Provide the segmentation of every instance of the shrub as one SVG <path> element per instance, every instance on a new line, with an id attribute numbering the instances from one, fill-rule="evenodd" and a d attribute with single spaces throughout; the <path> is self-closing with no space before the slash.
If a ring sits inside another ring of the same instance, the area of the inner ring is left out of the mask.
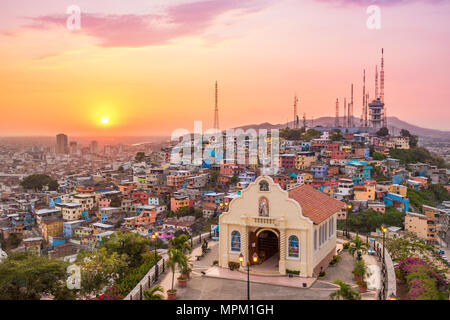
<path id="1" fill-rule="evenodd" d="M 324 277 L 326 275 L 325 271 L 321 271 L 319 274 L 319 277 Z"/>
<path id="2" fill-rule="evenodd" d="M 366 287 L 367 286 L 367 282 L 362 280 L 358 280 L 360 281 L 357 281 L 357 285 L 362 287 Z"/>
<path id="3" fill-rule="evenodd" d="M 347 242 L 343 244 L 343 250 L 348 250 L 350 246 L 350 244 L 351 243 Z"/>
<path id="4" fill-rule="evenodd" d="M 355 275 L 360 276 L 363 278 L 367 273 L 367 268 L 365 264 L 364 260 L 357 260 L 354 265 L 354 268 L 352 272 Z"/>
<path id="5" fill-rule="evenodd" d="M 408 258 L 400 261 L 396 269 L 396 275 L 398 274 L 400 279 L 404 279 L 406 282 L 409 290 L 406 299 L 409 300 L 435 300 L 448 299 L 448 282 L 443 276 L 431 269 L 429 265 L 423 260 L 416 258 Z"/>
<path id="6" fill-rule="evenodd" d="M 286 273 L 288 274 L 292 274 L 299 275 L 300 273 L 300 271 L 294 270 L 292 270 L 286 269 Z"/>
<path id="7" fill-rule="evenodd" d="M 229 268 L 233 270 L 234 269 L 239 269 L 240 265 L 240 263 L 230 261 L 228 264 Z"/>
<path id="8" fill-rule="evenodd" d="M 332 259 L 329 264 L 331 265 L 335 265 L 336 264 L 340 261 L 341 257 L 338 255 L 334 255 Z"/>
<path id="9" fill-rule="evenodd" d="M 213 263 L 213 265 L 218 265 L 218 260 L 214 260 Z"/>

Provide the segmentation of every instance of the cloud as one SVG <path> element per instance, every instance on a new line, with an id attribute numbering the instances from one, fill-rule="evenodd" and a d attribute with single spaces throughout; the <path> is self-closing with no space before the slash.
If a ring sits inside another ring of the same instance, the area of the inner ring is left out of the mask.
<path id="1" fill-rule="evenodd" d="M 181 4 L 169 7 L 161 14 L 111 14 L 81 13 L 81 29 L 74 32 L 87 35 L 99 39 L 99 45 L 105 47 L 140 47 L 165 44 L 174 39 L 186 36 L 201 35 L 210 27 L 218 16 L 235 10 L 242 13 L 248 13 L 257 12 L 265 8 L 272 0 L 210 0 Z M 58 27 L 65 28 L 68 15 L 55 14 L 28 18 L 31 22 L 25 27 L 36 30 L 45 30 L 52 27 Z"/>
<path id="2" fill-rule="evenodd" d="M 321 2 L 333 3 L 345 5 L 347 4 L 354 5 L 368 6 L 373 5 L 387 6 L 398 5 L 403 5 L 410 4 L 413 2 L 420 2 L 428 4 L 434 4 L 449 3 L 450 0 L 315 0 Z"/>

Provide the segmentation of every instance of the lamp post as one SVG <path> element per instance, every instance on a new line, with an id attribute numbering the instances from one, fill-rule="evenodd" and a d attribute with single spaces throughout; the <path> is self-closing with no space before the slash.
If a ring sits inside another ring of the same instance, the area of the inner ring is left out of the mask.
<path id="1" fill-rule="evenodd" d="M 347 206 L 346 221 L 345 219 L 346 227 L 346 237 L 349 238 L 348 227 L 347 223 L 348 215 L 350 212 L 352 208 L 352 206 L 353 205 L 349 204 Z"/>
<path id="2" fill-rule="evenodd" d="M 247 300 L 250 300 L 250 272 L 249 274 L 250 268 L 250 260 L 248 260 L 247 263 Z M 256 253 L 257 252 L 255 252 L 252 257 L 253 262 L 255 263 L 258 261 L 258 257 Z M 244 260 L 244 256 L 241 251 L 239 256 L 239 260 L 241 264 L 242 264 Z"/>
<path id="3" fill-rule="evenodd" d="M 158 232 L 155 231 L 152 235 L 152 239 L 154 240 L 155 248 L 155 283 L 158 279 L 158 272 L 157 249 L 157 242 Z"/>
<path id="4" fill-rule="evenodd" d="M 381 229 L 383 233 L 383 254 L 382 252 L 383 266 L 385 262 L 385 235 L 387 231 L 387 229 L 385 225 L 383 225 L 385 224 L 381 225 Z"/>

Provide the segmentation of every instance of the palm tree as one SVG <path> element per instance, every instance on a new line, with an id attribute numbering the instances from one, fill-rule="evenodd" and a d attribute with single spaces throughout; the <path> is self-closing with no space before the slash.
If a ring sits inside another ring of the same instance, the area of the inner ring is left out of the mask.
<path id="1" fill-rule="evenodd" d="M 350 243 L 350 246 L 348 250 L 348 251 L 354 258 L 355 252 L 367 253 L 368 251 L 368 244 L 363 241 L 362 241 L 358 235 L 356 235 L 354 241 L 353 239 Z"/>
<path id="2" fill-rule="evenodd" d="M 159 286 L 155 286 L 144 291 L 143 296 L 144 294 L 144 300 L 164 300 L 164 295 L 160 293 L 164 293 L 164 291 L 163 287 L 158 285 Z"/>
<path id="3" fill-rule="evenodd" d="M 171 239 L 169 240 L 169 244 L 170 244 L 172 248 L 180 250 L 182 254 L 186 254 L 187 252 L 191 252 L 191 248 L 187 235 L 183 234 L 179 236 Z"/>
<path id="4" fill-rule="evenodd" d="M 181 269 L 182 268 L 187 264 L 187 257 L 178 249 L 176 249 L 173 247 L 169 249 L 168 254 L 168 259 L 167 264 L 168 268 L 172 271 L 172 281 L 171 292 L 174 292 L 174 279 L 177 268 Z"/>
<path id="5" fill-rule="evenodd" d="M 348 284 L 343 281 L 339 280 L 335 280 L 334 283 L 340 286 L 340 289 L 330 294 L 330 299 L 333 300 L 359 300 L 362 298 L 361 297 L 360 293 L 353 288 Z"/>

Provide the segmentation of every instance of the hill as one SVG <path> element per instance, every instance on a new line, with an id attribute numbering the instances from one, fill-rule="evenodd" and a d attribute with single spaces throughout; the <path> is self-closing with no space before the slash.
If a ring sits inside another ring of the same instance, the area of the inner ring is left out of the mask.
<path id="1" fill-rule="evenodd" d="M 406 122 L 395 117 L 388 117 L 388 127 L 391 132 L 394 131 L 394 134 L 399 134 L 401 129 L 406 129 L 412 134 L 422 137 L 442 139 L 450 140 L 450 131 L 444 131 L 420 127 Z M 306 120 L 307 126 L 317 126 L 330 127 L 334 126 L 335 121 L 335 117 L 322 117 L 312 120 Z M 240 128 L 246 130 L 250 128 L 257 129 L 280 129 L 286 127 L 286 123 L 278 124 L 273 124 L 266 122 L 265 123 L 241 126 L 234 129 Z M 360 118 L 354 118 L 354 122 L 357 126 L 360 122 Z M 293 122 L 289 122 L 288 125 L 292 127 Z M 340 117 L 340 122 L 343 122 L 343 117 Z M 300 127 L 304 123 L 300 120 Z"/>

